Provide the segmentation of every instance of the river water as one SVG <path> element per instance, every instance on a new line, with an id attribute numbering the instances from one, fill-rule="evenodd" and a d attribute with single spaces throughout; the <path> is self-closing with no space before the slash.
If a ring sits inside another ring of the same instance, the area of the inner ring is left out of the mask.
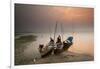
<path id="1" fill-rule="evenodd" d="M 75 34 L 69 33 L 63 33 L 63 35 L 61 35 L 63 38 L 63 40 L 66 40 L 69 36 L 73 36 L 74 37 L 73 44 L 69 49 L 69 51 L 77 53 L 87 54 L 93 56 L 94 56 L 94 37 L 93 33 L 73 33 Z M 49 38 L 52 37 L 53 39 L 54 36 L 52 32 L 52 34 L 48 33 L 27 33 L 27 35 L 31 34 L 32 35 L 36 35 L 37 37 L 36 41 L 34 41 L 28 44 L 26 44 L 27 47 L 24 51 L 25 58 L 26 57 L 34 58 L 32 57 L 36 58 L 39 58 L 40 56 L 40 54 L 38 50 L 39 44 L 44 44 L 45 45 L 49 42 Z M 56 39 L 57 37 L 57 36 L 61 33 L 57 33 L 59 34 L 56 34 Z"/>

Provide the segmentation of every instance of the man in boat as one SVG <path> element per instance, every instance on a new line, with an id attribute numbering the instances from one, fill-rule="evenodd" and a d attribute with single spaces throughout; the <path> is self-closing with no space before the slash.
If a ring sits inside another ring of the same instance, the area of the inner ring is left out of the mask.
<path id="1" fill-rule="evenodd" d="M 50 37 L 50 40 L 48 45 L 50 46 L 54 46 L 54 39 Z"/>
<path id="2" fill-rule="evenodd" d="M 52 54 L 52 51 L 53 53 L 55 42 L 54 44 L 54 39 L 50 37 L 50 41 L 49 42 L 43 49 L 41 53 L 42 53 L 42 57 L 44 57 L 44 56 Z"/>
<path id="3" fill-rule="evenodd" d="M 43 48 L 44 46 L 45 45 L 41 44 L 39 46 L 39 52 L 43 52 Z"/>
<path id="4" fill-rule="evenodd" d="M 58 49 L 61 49 L 62 47 L 61 37 L 60 34 L 57 38 L 57 40 L 56 44 Z"/>

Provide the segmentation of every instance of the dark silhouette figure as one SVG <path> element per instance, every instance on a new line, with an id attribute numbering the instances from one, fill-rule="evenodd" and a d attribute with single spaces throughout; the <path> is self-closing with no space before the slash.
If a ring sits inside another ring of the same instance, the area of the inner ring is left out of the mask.
<path id="1" fill-rule="evenodd" d="M 57 38 L 57 42 L 55 43 L 61 43 L 61 38 L 60 34 Z"/>
<path id="2" fill-rule="evenodd" d="M 68 37 L 67 40 L 63 41 L 62 45 L 63 45 L 62 49 L 56 49 L 54 52 L 56 55 L 62 52 L 66 51 L 72 46 L 73 42 L 73 37 L 71 36 L 72 37 Z"/>
<path id="3" fill-rule="evenodd" d="M 41 44 L 39 46 L 39 51 L 42 52 L 44 52 L 42 50 L 44 46 L 45 45 Z"/>
<path id="4" fill-rule="evenodd" d="M 59 35 L 57 38 L 57 42 L 56 43 L 57 49 L 61 49 L 62 44 L 61 40 L 61 36 Z"/>
<path id="5" fill-rule="evenodd" d="M 54 42 L 54 41 L 50 36 L 50 42 Z"/>
<path id="6" fill-rule="evenodd" d="M 54 39 L 50 37 L 49 47 L 50 46 L 54 46 Z"/>

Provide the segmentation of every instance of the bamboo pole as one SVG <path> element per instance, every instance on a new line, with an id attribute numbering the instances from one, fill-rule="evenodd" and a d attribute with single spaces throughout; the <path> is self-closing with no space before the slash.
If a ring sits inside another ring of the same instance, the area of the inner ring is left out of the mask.
<path id="1" fill-rule="evenodd" d="M 55 43 L 55 38 L 57 27 L 57 20 L 56 22 L 54 34 L 54 41 Z"/>

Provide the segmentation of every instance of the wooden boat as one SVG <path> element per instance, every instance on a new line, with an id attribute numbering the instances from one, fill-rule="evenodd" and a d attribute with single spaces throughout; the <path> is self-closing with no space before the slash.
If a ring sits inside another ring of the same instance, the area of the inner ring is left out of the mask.
<path id="1" fill-rule="evenodd" d="M 67 37 L 69 38 L 65 41 L 63 41 L 63 47 L 60 49 L 58 48 L 54 50 L 54 54 L 59 54 L 65 51 L 66 51 L 72 46 L 73 42 L 72 43 L 73 37 Z M 69 39 L 70 39 L 70 40 L 69 41 Z"/>
<path id="2" fill-rule="evenodd" d="M 60 43 L 62 44 L 56 45 L 58 44 L 54 42 L 53 44 L 49 44 L 44 47 L 44 45 L 42 44 L 39 45 L 39 51 L 41 55 L 41 57 L 45 57 L 50 55 L 53 54 L 59 54 L 65 51 L 66 51 L 72 46 L 73 42 L 73 37 L 71 36 L 67 38 L 68 39 L 62 42 Z M 54 36 L 54 40 L 55 42 L 55 37 L 57 26 L 57 22 L 56 22 Z M 62 47 L 60 48 L 56 46 L 58 46 Z"/>
<path id="3" fill-rule="evenodd" d="M 40 48 L 39 49 L 40 53 L 42 58 L 48 56 L 52 54 L 53 51 L 55 55 L 56 55 L 68 50 L 72 45 L 73 44 L 72 39 L 73 41 L 73 37 L 67 37 L 69 38 L 65 41 L 63 41 L 62 45 L 61 43 L 62 48 L 58 48 L 57 46 L 48 45 L 43 48 L 43 45 L 39 45 Z M 56 45 L 56 44 L 55 43 L 55 45 Z"/>
<path id="4" fill-rule="evenodd" d="M 53 48 L 53 46 L 46 46 L 46 47 L 39 50 L 42 58 L 47 56 L 50 55 L 51 55 Z M 42 50 L 42 51 L 41 52 L 41 50 Z"/>

